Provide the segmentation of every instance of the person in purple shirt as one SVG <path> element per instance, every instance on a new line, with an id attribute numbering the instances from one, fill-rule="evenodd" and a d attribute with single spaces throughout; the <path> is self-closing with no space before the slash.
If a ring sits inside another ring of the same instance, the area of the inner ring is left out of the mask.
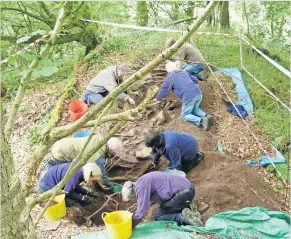
<path id="1" fill-rule="evenodd" d="M 186 71 L 181 71 L 177 70 L 177 66 L 174 62 L 170 62 L 166 64 L 166 69 L 169 74 L 166 79 L 158 93 L 156 97 L 157 100 L 160 100 L 166 97 L 170 93 L 171 89 L 177 97 L 181 100 L 182 104 L 182 109 L 181 118 L 186 121 L 191 122 L 195 124 L 200 127 L 202 127 L 207 131 L 213 123 L 213 115 L 207 114 L 199 107 L 202 100 L 202 93 L 198 85 L 198 79 Z"/>
<path id="2" fill-rule="evenodd" d="M 80 203 L 84 205 L 93 202 L 93 197 L 97 197 L 98 193 L 95 192 L 88 188 L 84 188 L 78 184 L 84 181 L 87 182 L 94 182 L 102 180 L 102 174 L 100 168 L 94 163 L 88 163 L 81 167 L 77 172 L 67 183 L 63 189 L 68 192 L 65 197 L 66 207 L 72 206 L 76 202 Z M 62 163 L 64 164 L 59 164 L 51 167 L 43 171 L 40 176 L 39 181 L 39 192 L 42 193 L 47 191 L 55 187 L 65 176 L 71 164 L 72 163 Z"/>
<path id="3" fill-rule="evenodd" d="M 163 220 L 168 221 L 174 221 L 179 224 L 188 225 L 202 226 L 201 219 L 193 212 L 189 208 L 192 201 L 194 199 L 195 193 L 194 185 L 190 181 L 184 177 L 157 171 L 155 172 L 147 173 L 138 179 L 136 183 L 129 181 L 125 182 L 122 189 L 122 195 L 123 201 L 129 201 L 134 194 L 135 191 L 137 202 L 137 209 L 133 216 L 133 228 L 142 221 L 145 216 L 148 209 L 152 204 L 158 203 L 160 204 L 154 214 L 154 220 L 159 221 Z"/>
<path id="4" fill-rule="evenodd" d="M 154 153 L 153 162 L 153 167 L 156 167 L 158 163 L 161 156 L 162 156 L 169 161 L 169 168 L 166 170 L 172 170 L 174 169 L 183 171 L 186 173 L 190 171 L 194 167 L 200 163 L 200 161 L 204 158 L 204 154 L 198 151 L 198 143 L 196 139 L 192 136 L 188 134 L 184 134 L 173 131 L 165 131 L 160 133 L 156 133 L 151 136 L 146 140 L 145 144 L 147 147 L 151 147 Z"/>

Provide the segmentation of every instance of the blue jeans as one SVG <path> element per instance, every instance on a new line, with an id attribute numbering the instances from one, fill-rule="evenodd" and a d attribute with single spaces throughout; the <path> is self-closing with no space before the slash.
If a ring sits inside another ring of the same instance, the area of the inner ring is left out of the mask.
<path id="1" fill-rule="evenodd" d="M 106 189 L 103 188 L 103 190 L 107 191 L 108 193 L 112 193 L 113 187 L 113 186 L 108 177 L 108 175 L 105 168 L 105 158 L 104 154 L 102 155 L 95 161 L 96 163 L 99 167 L 101 171 L 102 175 L 103 184 L 108 188 Z"/>
<path id="2" fill-rule="evenodd" d="M 174 221 L 180 224 L 184 223 L 183 222 L 182 215 L 181 211 L 185 208 L 189 208 L 190 205 L 195 196 L 195 190 L 193 185 L 192 184 L 191 188 L 183 190 L 177 193 L 169 200 L 165 201 L 161 203 L 159 208 L 157 208 L 154 214 L 154 220 L 159 221 Z"/>
<path id="3" fill-rule="evenodd" d="M 102 101 L 104 97 L 100 94 L 89 91 L 85 91 L 82 95 L 81 99 L 83 99 L 81 100 L 87 104 L 97 104 L 101 101 Z"/>
<path id="4" fill-rule="evenodd" d="M 181 118 L 187 121 L 194 123 L 199 126 L 200 126 L 201 122 L 201 119 L 205 117 L 206 115 L 206 113 L 199 108 L 200 104 L 202 100 L 202 94 L 198 96 L 197 96 L 190 101 L 185 104 L 182 105 L 182 109 Z"/>
<path id="5" fill-rule="evenodd" d="M 200 78 L 199 73 L 203 70 L 204 66 L 204 64 L 200 64 L 202 63 L 198 64 L 187 64 L 182 67 L 182 69 L 188 72 L 192 75 L 198 78 L 199 80 Z"/>

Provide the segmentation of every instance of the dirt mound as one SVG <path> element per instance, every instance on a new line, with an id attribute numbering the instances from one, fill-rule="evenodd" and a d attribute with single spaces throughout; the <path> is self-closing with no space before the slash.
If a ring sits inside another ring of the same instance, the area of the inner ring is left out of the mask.
<path id="1" fill-rule="evenodd" d="M 188 178 L 194 183 L 196 192 L 195 200 L 205 202 L 211 206 L 202 214 L 204 221 L 214 214 L 225 211 L 234 210 L 238 210 L 245 207 L 249 207 L 258 206 L 280 211 L 283 207 L 283 203 L 274 192 L 274 190 L 268 185 L 260 174 L 253 168 L 244 166 L 240 161 L 228 156 L 222 156 L 217 153 L 211 153 L 206 155 L 205 159 L 188 174 Z"/>

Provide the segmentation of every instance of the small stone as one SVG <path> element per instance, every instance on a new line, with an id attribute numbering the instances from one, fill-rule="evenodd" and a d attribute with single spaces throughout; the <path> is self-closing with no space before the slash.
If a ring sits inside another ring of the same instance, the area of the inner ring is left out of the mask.
<path id="1" fill-rule="evenodd" d="M 203 202 L 197 202 L 197 210 L 201 213 L 202 213 L 208 209 L 210 207 L 209 204 L 207 204 Z"/>
<path id="2" fill-rule="evenodd" d="M 239 198 L 237 201 L 237 204 L 241 204 L 242 202 L 241 198 L 240 200 Z"/>
<path id="3" fill-rule="evenodd" d="M 151 152 L 152 152 L 151 148 L 145 147 L 141 150 L 136 152 L 136 158 L 139 159 L 143 160 L 148 159 L 152 158 L 151 157 Z"/>

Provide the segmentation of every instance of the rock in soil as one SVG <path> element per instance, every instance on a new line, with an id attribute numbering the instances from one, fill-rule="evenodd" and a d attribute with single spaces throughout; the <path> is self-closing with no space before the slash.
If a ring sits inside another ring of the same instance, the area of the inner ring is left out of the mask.
<path id="1" fill-rule="evenodd" d="M 151 148 L 145 147 L 141 150 L 136 152 L 136 158 L 142 160 L 149 159 L 153 156 L 151 155 L 152 151 Z"/>

